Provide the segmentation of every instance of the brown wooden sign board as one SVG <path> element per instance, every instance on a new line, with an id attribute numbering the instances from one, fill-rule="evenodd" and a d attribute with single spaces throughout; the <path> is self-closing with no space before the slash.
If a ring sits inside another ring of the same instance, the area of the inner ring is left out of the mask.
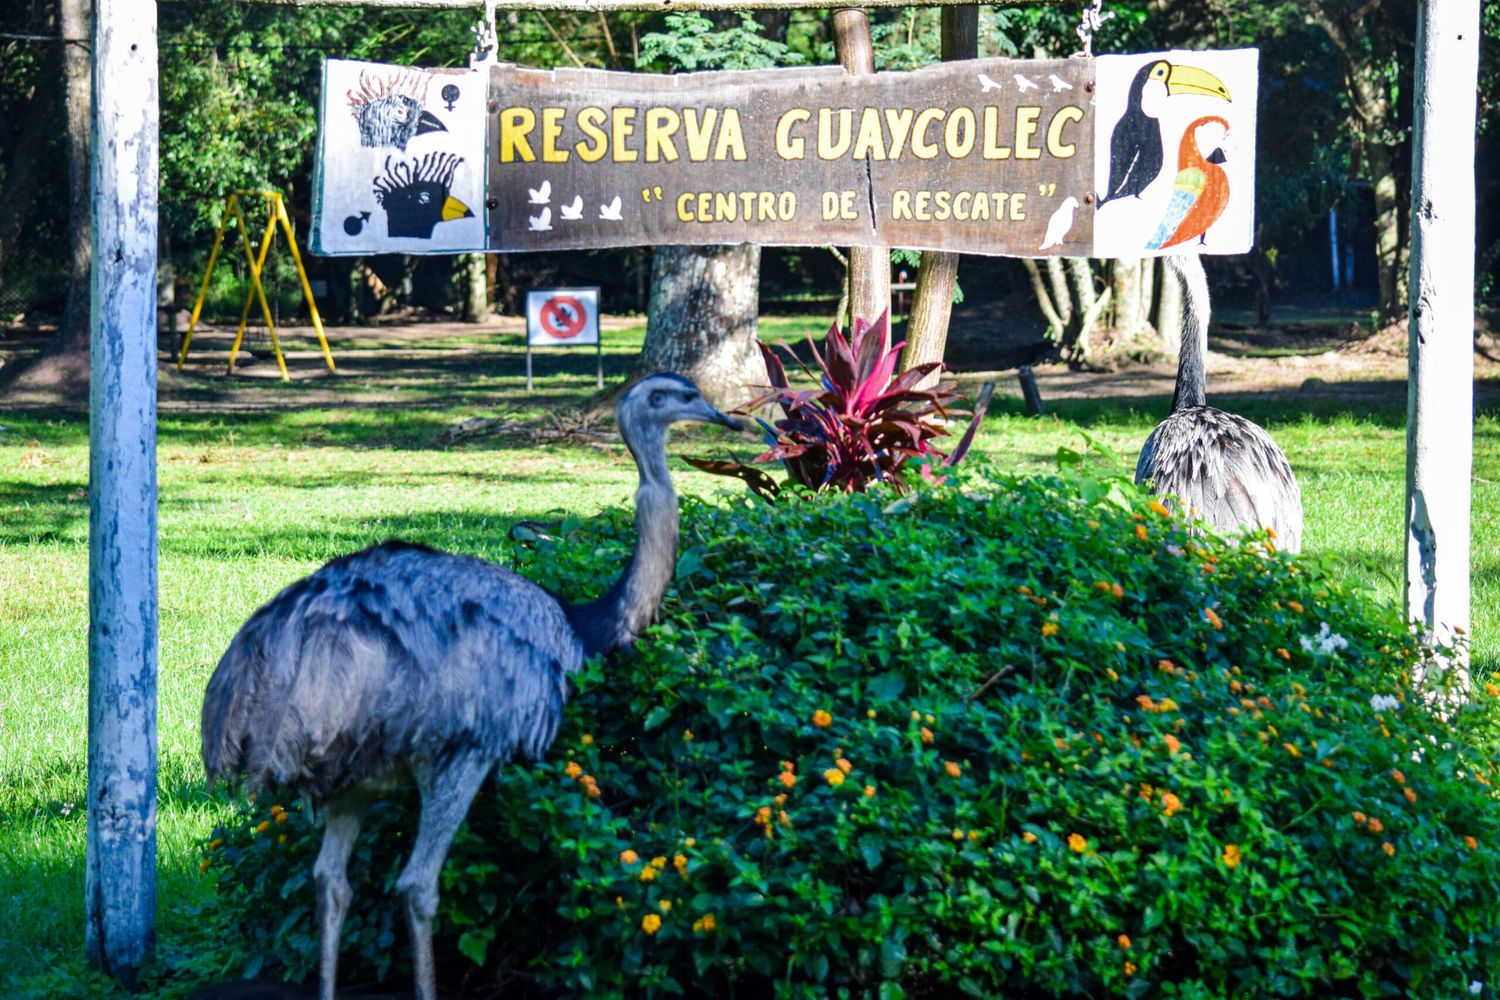
<path id="1" fill-rule="evenodd" d="M 492 67 L 488 109 L 488 242 L 493 251 L 535 251 L 651 244 L 885 245 L 1009 255 L 1088 255 L 1093 245 L 1092 212 L 1079 210 L 1094 189 L 1093 61 L 1081 59 L 1012 61 L 992 59 L 943 64 L 912 72 L 852 76 L 837 67 L 664 75 Z"/>

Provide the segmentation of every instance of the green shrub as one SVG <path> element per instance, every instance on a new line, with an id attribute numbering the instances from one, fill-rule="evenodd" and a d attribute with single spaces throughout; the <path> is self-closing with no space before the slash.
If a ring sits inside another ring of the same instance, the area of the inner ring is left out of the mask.
<path id="1" fill-rule="evenodd" d="M 1468 996 L 1471 982 L 1500 983 L 1500 825 L 1487 755 L 1494 728 L 1494 686 L 1445 720 L 1428 711 L 1408 672 L 1421 657 L 1400 618 L 1260 537 L 1234 542 L 1195 536 L 1127 484 L 1074 473 L 1052 478 L 975 477 L 959 488 L 818 498 L 770 507 L 746 498 L 717 507 L 685 502 L 682 555 L 661 623 L 631 653 L 585 668 L 548 761 L 506 767 L 473 807 L 444 872 L 439 941 L 444 986 L 477 991 L 498 984 L 527 995 L 860 996 Z M 264 798 L 208 852 L 231 925 L 224 939 L 303 978 L 317 961 L 310 868 L 318 837 L 299 808 L 268 814 Z M 349 975 L 400 973 L 408 945 L 390 890 L 412 829 L 411 803 L 390 801 L 373 816 L 352 868 L 357 894 L 344 945 Z M 523 572 L 583 597 L 625 561 L 632 536 L 627 511 L 617 511 L 518 557 Z"/>

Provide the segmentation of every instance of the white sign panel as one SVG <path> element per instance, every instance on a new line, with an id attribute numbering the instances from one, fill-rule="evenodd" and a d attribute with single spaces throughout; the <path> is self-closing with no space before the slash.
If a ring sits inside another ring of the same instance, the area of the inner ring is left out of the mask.
<path id="1" fill-rule="evenodd" d="M 527 321 L 528 345 L 533 347 L 556 346 L 595 345 L 599 342 L 598 288 L 575 288 L 527 291 Z"/>
<path id="2" fill-rule="evenodd" d="M 325 61 L 315 183 L 311 246 L 315 253 L 328 255 L 394 252 L 413 254 L 443 254 L 483 249 L 486 243 L 485 168 L 487 72 L 464 70 L 436 70 L 333 59 Z"/>
<path id="3" fill-rule="evenodd" d="M 1245 49 L 1100 56 L 1096 58 L 1095 183 L 1098 199 L 1094 227 L 1093 257 L 1124 258 L 1186 253 L 1233 254 L 1248 252 L 1253 244 L 1254 162 L 1258 76 L 1258 50 Z"/>

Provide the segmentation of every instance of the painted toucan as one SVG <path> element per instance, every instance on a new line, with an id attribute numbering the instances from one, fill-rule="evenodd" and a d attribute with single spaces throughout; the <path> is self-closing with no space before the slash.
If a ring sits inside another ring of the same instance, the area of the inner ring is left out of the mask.
<path id="1" fill-rule="evenodd" d="M 1159 120 L 1145 109 L 1147 87 L 1160 85 L 1166 95 L 1193 94 L 1231 100 L 1227 88 L 1216 76 L 1204 70 L 1159 59 L 1142 66 L 1132 81 L 1125 111 L 1114 127 L 1110 144 L 1110 171 L 1108 185 L 1099 202 L 1101 208 L 1111 200 L 1127 196 L 1138 197 L 1156 179 L 1162 168 L 1163 150 Z"/>
<path id="2" fill-rule="evenodd" d="M 1171 198 L 1163 218 L 1155 233 L 1146 245 L 1148 249 L 1162 249 L 1186 242 L 1196 237 L 1204 244 L 1206 231 L 1219 219 L 1228 204 L 1230 192 L 1227 175 L 1221 164 L 1226 161 L 1222 149 L 1215 147 L 1206 158 L 1200 153 L 1196 138 L 1197 129 L 1205 125 L 1218 124 L 1228 131 L 1229 123 L 1219 116 L 1207 116 L 1196 120 L 1188 126 L 1179 144 L 1178 169 Z"/>

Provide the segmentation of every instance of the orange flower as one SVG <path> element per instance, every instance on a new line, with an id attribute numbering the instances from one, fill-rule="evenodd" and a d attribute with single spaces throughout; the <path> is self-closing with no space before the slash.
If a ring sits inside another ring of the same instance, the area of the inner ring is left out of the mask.
<path id="1" fill-rule="evenodd" d="M 1164 518 L 1170 518 L 1171 514 L 1166 506 L 1156 500 L 1152 500 L 1148 505 L 1151 510 Z"/>
<path id="2" fill-rule="evenodd" d="M 875 797 L 876 793 L 876 788 L 872 785 L 866 785 L 863 791 L 864 797 L 869 798 Z"/>
<path id="3" fill-rule="evenodd" d="M 1029 831 L 1022 831 L 1022 838 L 1025 843 L 1030 844 L 1035 843 L 1038 839 L 1036 835 Z"/>
<path id="4" fill-rule="evenodd" d="M 207 872 L 211 866 L 211 861 L 208 859 L 204 859 L 200 864 L 200 874 L 203 874 Z"/>
<path id="5" fill-rule="evenodd" d="M 673 858 L 673 865 L 681 876 L 686 877 L 688 861 L 686 856 L 682 854 L 676 854 Z"/>
<path id="6" fill-rule="evenodd" d="M 1353 820 L 1359 825 L 1364 825 L 1367 821 L 1366 815 L 1360 811 L 1353 811 L 1352 816 Z"/>
<path id="7" fill-rule="evenodd" d="M 1164 734 L 1163 739 L 1168 748 L 1170 753 L 1174 754 L 1178 753 L 1181 747 L 1180 740 L 1175 736 L 1171 734 Z"/>
<path id="8" fill-rule="evenodd" d="M 1157 668 L 1161 671 L 1170 674 L 1174 673 L 1176 669 L 1176 665 L 1169 659 L 1162 659 L 1158 661 Z"/>
<path id="9" fill-rule="evenodd" d="M 1403 772 L 1398 769 L 1393 769 L 1391 772 L 1392 779 L 1398 784 L 1404 784 L 1406 779 Z"/>
<path id="10" fill-rule="evenodd" d="M 1403 793 L 1410 804 L 1415 804 L 1417 800 L 1417 795 L 1413 789 L 1409 788 L 1403 789 Z"/>
<path id="11" fill-rule="evenodd" d="M 693 923 L 692 928 L 695 933 L 703 933 L 712 932 L 716 927 L 716 921 L 713 914 L 707 914 Z"/>
<path id="12" fill-rule="evenodd" d="M 1078 853 L 1082 853 L 1087 850 L 1088 844 L 1087 839 L 1076 833 L 1071 833 L 1068 838 L 1068 845 L 1071 850 Z"/>
<path id="13" fill-rule="evenodd" d="M 1387 841 L 1382 844 L 1382 849 L 1387 856 L 1394 856 L 1396 850 L 1394 845 Z"/>
<path id="14" fill-rule="evenodd" d="M 660 929 L 662 922 L 660 916 L 653 914 L 646 914 L 642 919 L 641 926 L 643 931 L 648 935 L 654 935 Z"/>
<path id="15" fill-rule="evenodd" d="M 1123 597 L 1123 589 L 1121 585 L 1115 582 L 1111 587 L 1111 593 L 1114 598 L 1119 599 Z"/>
<path id="16" fill-rule="evenodd" d="M 826 728 L 830 726 L 832 721 L 832 715 L 824 709 L 820 709 L 814 712 L 811 720 L 814 726 L 821 728 Z"/>
<path id="17" fill-rule="evenodd" d="M 1288 600 L 1286 603 L 1288 608 L 1299 614 L 1304 612 L 1304 606 L 1295 600 Z"/>
<path id="18" fill-rule="evenodd" d="M 1126 976 L 1132 976 L 1137 970 L 1137 966 L 1133 963 L 1127 960 L 1123 965 L 1123 971 Z"/>
<path id="19" fill-rule="evenodd" d="M 835 762 L 836 767 L 845 774 L 852 772 L 852 762 L 843 757 L 839 757 Z"/>
<path id="20" fill-rule="evenodd" d="M 261 822 L 254 827 L 254 831 L 257 833 L 263 833 L 270 825 L 270 821 L 266 820 Z"/>
<path id="21" fill-rule="evenodd" d="M 1163 794 L 1162 799 L 1162 804 L 1165 814 L 1169 817 L 1173 815 L 1183 807 L 1181 801 L 1174 793 L 1168 792 Z"/>
<path id="22" fill-rule="evenodd" d="M 1117 942 L 1120 948 L 1127 950 L 1131 949 L 1131 939 L 1126 935 L 1122 933 L 1117 938 Z"/>
<path id="23" fill-rule="evenodd" d="M 957 778 L 961 776 L 962 772 L 960 765 L 951 761 L 947 761 L 944 766 L 946 773 L 951 777 Z"/>
<path id="24" fill-rule="evenodd" d="M 784 787 L 790 789 L 796 784 L 797 778 L 793 772 L 788 770 L 781 773 L 778 779 Z"/>
<path id="25" fill-rule="evenodd" d="M 934 736 L 931 730 L 924 726 L 919 731 L 922 743 L 925 745 L 931 745 L 934 741 Z"/>
<path id="26" fill-rule="evenodd" d="M 1043 623 L 1041 630 L 1043 637 L 1049 637 L 1058 634 L 1060 628 L 1058 624 L 1052 621 L 1048 621 Z"/>
<path id="27" fill-rule="evenodd" d="M 1284 660 L 1289 661 L 1291 657 L 1289 652 L 1286 648 L 1278 647 L 1275 651 L 1276 654 Z"/>
<path id="28" fill-rule="evenodd" d="M 1476 850 L 1478 846 L 1478 842 L 1476 838 L 1471 835 L 1465 835 L 1463 841 L 1466 847 L 1470 850 Z"/>
<path id="29" fill-rule="evenodd" d="M 1484 686 L 1486 693 L 1493 697 L 1500 698 L 1500 689 L 1494 682 L 1486 682 Z"/>
<path id="30" fill-rule="evenodd" d="M 619 856 L 620 862 L 627 865 L 636 863 L 639 859 L 638 853 L 631 849 L 625 849 Z"/>
<path id="31" fill-rule="evenodd" d="M 1138 538 L 1143 541 L 1147 541 L 1149 537 L 1148 531 L 1144 524 L 1137 523 L 1135 527 L 1135 532 Z"/>
<path id="32" fill-rule="evenodd" d="M 1377 834 L 1383 832 L 1384 828 L 1383 824 L 1378 818 L 1370 818 L 1367 825 L 1370 832 Z"/>
<path id="33" fill-rule="evenodd" d="M 565 773 L 569 778 L 576 779 L 583 773 L 581 766 L 575 761 L 570 761 L 565 768 Z"/>
<path id="34" fill-rule="evenodd" d="M 1289 742 L 1284 742 L 1282 745 L 1293 758 L 1300 758 L 1301 752 L 1299 748 L 1294 744 Z"/>
<path id="35" fill-rule="evenodd" d="M 1205 608 L 1203 613 L 1206 620 L 1211 624 L 1214 629 L 1219 630 L 1223 630 L 1223 625 L 1222 621 L 1215 611 L 1211 608 Z"/>
<path id="36" fill-rule="evenodd" d="M 1225 846 L 1223 851 L 1222 858 L 1225 865 L 1231 869 L 1237 867 L 1241 860 L 1241 852 L 1236 844 L 1230 843 Z"/>

